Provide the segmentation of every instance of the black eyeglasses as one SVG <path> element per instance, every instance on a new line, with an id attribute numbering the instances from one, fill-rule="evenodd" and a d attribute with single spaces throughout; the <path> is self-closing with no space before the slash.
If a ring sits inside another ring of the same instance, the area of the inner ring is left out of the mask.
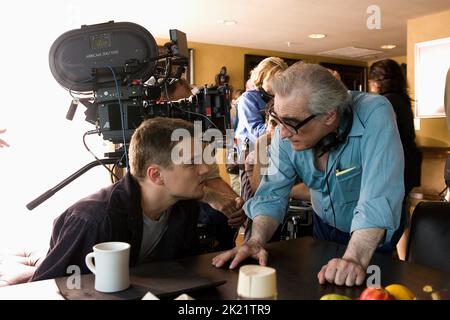
<path id="1" fill-rule="evenodd" d="M 285 128 L 291 133 L 295 135 L 296 134 L 298 134 L 298 130 L 309 122 L 314 118 L 317 116 L 315 115 L 311 115 L 297 124 L 296 125 L 292 125 L 284 121 L 276 114 L 274 110 L 269 110 L 269 115 L 274 118 L 277 122 L 277 123 L 281 125 Z"/>

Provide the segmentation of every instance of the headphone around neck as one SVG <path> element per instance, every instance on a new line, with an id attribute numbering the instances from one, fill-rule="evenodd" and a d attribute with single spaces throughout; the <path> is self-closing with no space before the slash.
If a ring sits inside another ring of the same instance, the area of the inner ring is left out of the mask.
<path id="1" fill-rule="evenodd" d="M 340 144 L 345 142 L 348 135 L 352 127 L 353 119 L 353 111 L 350 105 L 348 105 L 348 108 L 346 108 L 342 115 L 344 119 L 344 123 L 345 127 L 341 132 L 338 128 L 338 132 L 332 132 L 323 137 L 316 145 L 315 148 L 319 151 L 318 156 L 319 157 L 323 156 L 326 153 L 338 147 Z"/>
<path id="2" fill-rule="evenodd" d="M 258 87 L 258 89 L 259 92 L 261 97 L 265 103 L 267 103 L 273 99 L 274 97 L 273 95 L 268 93 L 268 92 L 264 90 L 262 86 Z"/>

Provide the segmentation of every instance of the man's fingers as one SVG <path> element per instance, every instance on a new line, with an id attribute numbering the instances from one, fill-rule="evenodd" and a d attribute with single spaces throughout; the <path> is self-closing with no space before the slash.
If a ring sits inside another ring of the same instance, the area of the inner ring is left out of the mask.
<path id="1" fill-rule="evenodd" d="M 355 284 L 358 286 L 362 285 L 366 277 L 365 269 L 364 271 L 362 267 L 361 268 L 358 272 L 356 277 Z"/>
<path id="2" fill-rule="evenodd" d="M 336 275 L 337 269 L 335 265 L 329 263 L 325 272 L 325 277 L 326 281 L 330 283 L 334 283 L 334 282 Z"/>
<path id="3" fill-rule="evenodd" d="M 237 210 L 233 211 L 233 212 L 230 216 L 229 218 L 232 219 L 232 218 L 236 218 L 240 217 L 245 216 L 245 214 L 243 210 L 241 209 L 238 210 L 236 211 Z"/>
<path id="4" fill-rule="evenodd" d="M 1 139 L 0 140 L 0 147 L 7 146 L 5 147 L 9 147 L 9 144 L 5 141 Z"/>
<path id="5" fill-rule="evenodd" d="M 350 287 L 354 286 L 356 281 L 357 275 L 357 274 L 354 270 L 353 272 L 349 272 L 349 274 L 347 276 L 345 283 L 346 286 Z"/>
<path id="6" fill-rule="evenodd" d="M 236 227 L 242 225 L 245 221 L 247 217 L 246 216 L 242 210 L 239 210 L 239 211 L 230 216 L 230 217 L 228 220 L 228 224 L 233 227 Z"/>
<path id="7" fill-rule="evenodd" d="M 351 272 L 351 266 L 348 262 L 344 260 L 340 260 L 337 265 L 335 278 L 334 279 L 334 283 L 337 285 L 341 286 L 345 284 L 347 278 Z"/>
<path id="8" fill-rule="evenodd" d="M 250 256 L 250 251 L 245 247 L 241 247 L 236 254 L 232 262 L 231 263 L 229 268 L 232 269 L 233 269 L 241 263 L 239 262 L 241 262 Z"/>
<path id="9" fill-rule="evenodd" d="M 320 284 L 324 284 L 326 281 L 325 277 L 325 273 L 327 268 L 327 265 L 323 265 L 317 276 Z"/>
<path id="10" fill-rule="evenodd" d="M 322 267 L 317 276 L 320 284 L 323 284 L 327 282 L 336 284 L 337 285 L 345 285 L 350 287 L 355 285 L 360 285 L 364 282 L 366 274 L 364 269 L 361 265 L 347 260 L 334 258 L 336 259 L 329 260 L 328 264 Z"/>
<path id="11" fill-rule="evenodd" d="M 258 253 L 258 261 L 261 266 L 265 266 L 267 265 L 268 255 L 267 251 L 264 249 L 260 249 Z"/>
<path id="12" fill-rule="evenodd" d="M 245 204 L 245 200 L 243 198 L 239 197 L 238 197 L 234 199 L 235 203 L 236 210 L 237 209 L 241 209 L 244 204 Z"/>
<path id="13" fill-rule="evenodd" d="M 225 252 L 216 256 L 212 259 L 212 265 L 218 268 L 222 267 L 224 264 L 232 258 L 234 257 L 235 253 L 235 249 L 233 249 Z"/>

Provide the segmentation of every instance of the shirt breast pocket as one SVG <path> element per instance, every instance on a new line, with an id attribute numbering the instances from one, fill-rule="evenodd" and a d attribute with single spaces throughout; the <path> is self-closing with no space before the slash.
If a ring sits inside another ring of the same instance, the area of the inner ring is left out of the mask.
<path id="1" fill-rule="evenodd" d="M 336 201 L 341 204 L 349 203 L 358 201 L 360 193 L 361 182 L 362 168 L 360 167 L 355 167 L 345 173 L 345 170 L 341 170 L 341 172 L 336 174 Z"/>

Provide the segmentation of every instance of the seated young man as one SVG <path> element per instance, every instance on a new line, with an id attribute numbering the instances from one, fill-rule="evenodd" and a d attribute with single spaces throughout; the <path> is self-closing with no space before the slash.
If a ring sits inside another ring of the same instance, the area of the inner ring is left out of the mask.
<path id="1" fill-rule="evenodd" d="M 85 257 L 96 243 L 112 241 L 119 241 L 131 243 L 130 266 L 150 261 L 175 258 L 197 253 L 198 241 L 196 231 L 198 216 L 198 202 L 192 199 L 201 199 L 204 194 L 204 181 L 209 169 L 202 161 L 203 148 L 194 148 L 194 129 L 192 124 L 180 119 L 156 118 L 144 121 L 134 133 L 131 140 L 129 150 L 130 171 L 120 181 L 93 194 L 77 202 L 55 220 L 48 253 L 34 274 L 32 281 L 65 276 L 69 265 L 78 265 L 83 273 L 89 272 L 85 264 Z M 173 147 L 191 151 L 188 163 L 175 161 L 171 158 Z M 179 141 L 172 141 L 172 132 L 179 128 L 188 130 L 192 138 L 186 138 Z"/>

